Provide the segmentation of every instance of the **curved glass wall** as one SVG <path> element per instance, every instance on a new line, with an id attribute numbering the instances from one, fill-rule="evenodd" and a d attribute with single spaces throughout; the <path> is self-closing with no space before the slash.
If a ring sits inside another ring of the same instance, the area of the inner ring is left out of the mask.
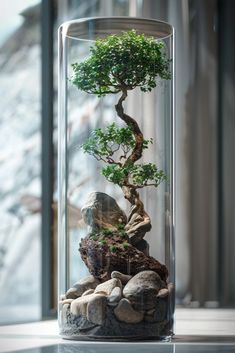
<path id="1" fill-rule="evenodd" d="M 59 229 L 59 324 L 62 337 L 74 339 L 104 338 L 109 339 L 169 339 L 173 333 L 174 293 L 174 126 L 173 97 L 174 59 L 173 27 L 161 21 L 126 17 L 76 19 L 65 23 L 59 29 L 59 167 L 58 171 L 59 199 L 58 223 Z"/>

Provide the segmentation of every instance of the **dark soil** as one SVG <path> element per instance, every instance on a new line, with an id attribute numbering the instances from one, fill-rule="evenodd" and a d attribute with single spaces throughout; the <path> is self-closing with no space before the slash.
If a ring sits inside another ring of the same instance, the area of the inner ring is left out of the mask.
<path id="1" fill-rule="evenodd" d="M 114 233 L 107 235 L 101 234 L 97 234 L 93 236 L 89 236 L 81 240 L 79 251 L 82 259 L 85 263 L 91 274 L 102 281 L 110 279 L 112 271 L 119 271 L 125 274 L 134 275 L 145 270 L 151 270 L 157 273 L 164 282 L 168 276 L 168 271 L 165 265 L 162 264 L 152 257 L 145 254 L 132 245 L 128 243 L 128 237 L 115 231 Z"/>

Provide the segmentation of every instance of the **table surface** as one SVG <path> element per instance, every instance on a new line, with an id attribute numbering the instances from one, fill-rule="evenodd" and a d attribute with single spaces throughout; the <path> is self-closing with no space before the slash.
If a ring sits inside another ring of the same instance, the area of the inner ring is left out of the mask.
<path id="1" fill-rule="evenodd" d="M 87 342 L 69 341 L 61 339 L 58 335 L 58 331 L 57 322 L 54 320 L 23 324 L 3 326 L 0 326 L 0 352 L 48 353 L 62 353 L 66 352 L 71 353 L 141 353 L 208 353 L 224 353 L 235 353 L 235 310 L 227 309 L 177 309 L 175 317 L 175 336 L 172 342 L 155 342 L 151 341 L 133 342 L 103 342 L 91 341 Z"/>

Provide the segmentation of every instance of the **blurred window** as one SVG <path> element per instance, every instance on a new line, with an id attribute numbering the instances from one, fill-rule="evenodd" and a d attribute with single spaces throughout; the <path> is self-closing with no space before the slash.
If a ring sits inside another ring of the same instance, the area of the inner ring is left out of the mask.
<path id="1" fill-rule="evenodd" d="M 0 208 L 0 314 L 0 323 L 7 323 L 40 319 L 41 311 L 40 301 L 41 285 L 41 236 L 41 176 L 41 96 L 40 77 L 41 73 L 40 22 L 40 3 L 36 0 L 14 0 L 0 2 L 0 121 L 1 128 L 0 149 L 0 193 L 1 197 Z"/>

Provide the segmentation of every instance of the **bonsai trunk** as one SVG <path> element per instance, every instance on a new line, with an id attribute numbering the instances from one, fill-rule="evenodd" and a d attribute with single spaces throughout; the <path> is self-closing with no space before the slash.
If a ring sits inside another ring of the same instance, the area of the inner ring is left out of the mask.
<path id="1" fill-rule="evenodd" d="M 137 244 L 138 242 L 142 240 L 145 235 L 151 228 L 151 221 L 149 216 L 145 210 L 143 204 L 135 187 L 129 184 L 129 179 L 127 177 L 122 188 L 125 197 L 132 205 L 130 213 L 128 217 L 128 222 L 125 229 L 133 245 Z M 127 96 L 127 89 L 123 89 L 122 94 L 115 108 L 118 116 L 130 127 L 134 135 L 135 139 L 135 145 L 130 155 L 124 163 L 124 166 L 129 164 L 133 164 L 142 157 L 144 139 L 143 134 L 140 129 L 138 124 L 135 119 L 124 113 L 123 105 L 122 105 Z"/>

